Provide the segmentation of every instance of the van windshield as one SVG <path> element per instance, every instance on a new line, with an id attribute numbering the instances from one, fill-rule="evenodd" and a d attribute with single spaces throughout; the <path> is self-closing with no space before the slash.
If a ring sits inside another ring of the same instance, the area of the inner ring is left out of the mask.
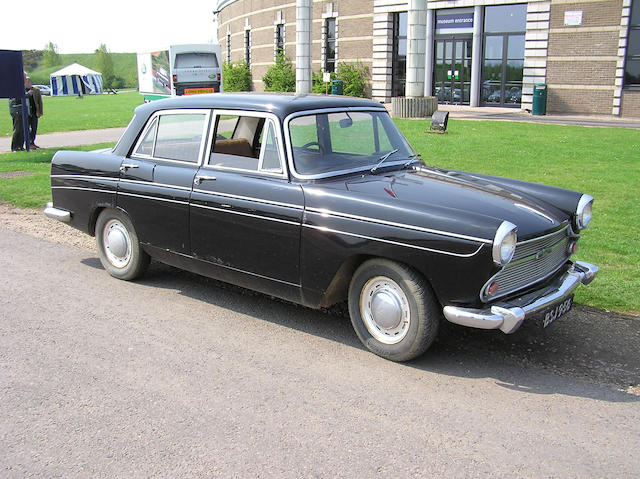
<path id="1" fill-rule="evenodd" d="M 189 53 L 178 53 L 176 56 L 174 68 L 215 68 L 219 67 L 217 56 L 213 53 L 201 53 L 191 52 Z"/>

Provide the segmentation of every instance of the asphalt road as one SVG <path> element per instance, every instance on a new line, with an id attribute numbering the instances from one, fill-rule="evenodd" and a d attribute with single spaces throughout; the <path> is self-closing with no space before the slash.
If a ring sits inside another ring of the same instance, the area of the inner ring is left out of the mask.
<path id="1" fill-rule="evenodd" d="M 426 477 L 636 478 L 640 473 L 640 397 L 623 391 L 640 382 L 639 320 L 580 308 L 545 331 L 530 323 L 513 335 L 446 326 L 439 341 L 424 357 L 404 365 L 383 360 L 362 349 L 345 315 L 310 310 L 155 264 L 141 282 L 127 283 L 110 278 L 92 253 L 0 228 L 0 477 L 219 477 L 223 478 Z"/>

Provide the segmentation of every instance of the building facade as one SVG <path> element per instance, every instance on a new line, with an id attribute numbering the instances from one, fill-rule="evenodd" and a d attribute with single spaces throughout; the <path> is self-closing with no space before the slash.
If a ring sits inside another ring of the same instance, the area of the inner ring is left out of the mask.
<path id="1" fill-rule="evenodd" d="M 532 109 L 534 85 L 546 85 L 548 112 L 616 115 L 640 118 L 640 0 L 531 0 L 524 2 L 496 0 L 314 0 L 313 5 L 312 43 L 312 70 L 333 71 L 340 62 L 359 62 L 370 69 L 370 95 L 381 102 L 389 102 L 392 97 L 421 94 L 436 96 L 440 103 Z M 255 91 L 263 91 L 261 78 L 280 51 L 293 60 L 296 54 L 296 3 L 284 3 L 280 0 L 221 0 L 218 5 L 218 35 L 225 61 L 247 60 L 251 68 Z"/>

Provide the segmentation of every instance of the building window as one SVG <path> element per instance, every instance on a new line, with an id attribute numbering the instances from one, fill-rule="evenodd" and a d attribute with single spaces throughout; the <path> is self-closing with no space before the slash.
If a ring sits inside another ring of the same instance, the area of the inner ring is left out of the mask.
<path id="1" fill-rule="evenodd" d="M 640 0 L 634 0 L 631 7 L 631 15 L 629 25 L 627 44 L 627 52 L 625 66 L 625 73 L 624 82 L 625 86 L 629 86 L 640 87 Z"/>
<path id="2" fill-rule="evenodd" d="M 399 12 L 393 14 L 393 36 L 392 69 L 392 97 L 400 97 L 405 96 L 406 72 L 407 38 L 407 12 Z"/>
<path id="3" fill-rule="evenodd" d="M 325 20 L 325 59 L 324 72 L 335 72 L 336 52 L 336 17 L 330 17 Z"/>
<path id="4" fill-rule="evenodd" d="M 276 57 L 281 54 L 285 54 L 285 27 L 284 23 L 276 24 L 275 35 L 275 55 Z"/>
<path id="5" fill-rule="evenodd" d="M 226 41 L 226 48 L 227 62 L 230 63 L 231 61 L 231 32 L 229 31 L 227 32 Z"/>
<path id="6" fill-rule="evenodd" d="M 245 29 L 244 40 L 244 59 L 247 65 L 250 66 L 250 29 Z"/>

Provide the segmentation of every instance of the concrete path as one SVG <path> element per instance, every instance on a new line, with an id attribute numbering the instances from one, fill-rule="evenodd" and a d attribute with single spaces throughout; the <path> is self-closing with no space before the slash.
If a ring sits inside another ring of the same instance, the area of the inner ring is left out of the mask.
<path id="1" fill-rule="evenodd" d="M 38 134 L 36 140 L 36 144 L 42 148 L 63 148 L 71 146 L 88 145 L 109 142 L 116 142 L 123 132 L 125 128 L 115 128 L 92 130 L 84 130 L 65 132 Z M 0 137 L 0 153 L 11 152 L 11 137 Z"/>

